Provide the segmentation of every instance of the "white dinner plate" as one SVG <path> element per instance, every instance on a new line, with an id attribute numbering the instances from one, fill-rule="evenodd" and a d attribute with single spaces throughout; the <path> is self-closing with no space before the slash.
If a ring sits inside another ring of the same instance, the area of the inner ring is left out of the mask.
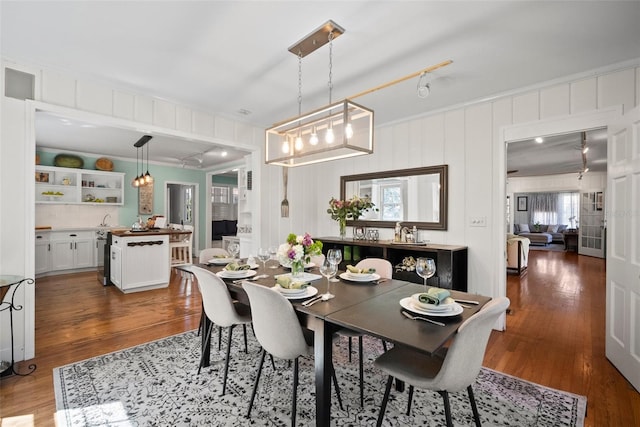
<path id="1" fill-rule="evenodd" d="M 318 289 L 312 286 L 308 286 L 302 293 L 298 294 L 286 294 L 279 291 L 280 288 L 278 286 L 274 286 L 270 289 L 274 289 L 276 292 L 280 292 L 285 298 L 290 299 L 298 299 L 307 298 L 315 295 L 318 293 Z"/>
<path id="2" fill-rule="evenodd" d="M 363 282 L 370 282 L 375 281 L 380 279 L 380 275 L 373 273 L 369 275 L 366 277 L 358 277 L 350 275 L 348 272 L 344 272 L 339 275 L 339 277 L 343 279 L 348 281 Z"/>
<path id="3" fill-rule="evenodd" d="M 255 270 L 243 270 L 236 272 L 231 272 L 224 270 L 223 270 L 216 273 L 217 276 L 222 278 L 233 279 L 239 279 L 248 278 L 253 276 L 257 274 Z"/>
<path id="4" fill-rule="evenodd" d="M 213 258 L 206 262 L 209 264 L 222 265 L 230 264 L 229 263 L 233 261 L 234 261 L 234 259 L 229 257 L 225 258 Z"/>
<path id="5" fill-rule="evenodd" d="M 442 312 L 451 310 L 453 306 L 450 304 L 455 304 L 455 299 L 448 297 L 438 305 L 420 302 L 418 298 L 421 293 L 417 293 L 412 295 L 413 303 L 416 307 L 426 311 L 442 311 Z"/>
<path id="6" fill-rule="evenodd" d="M 302 272 L 299 276 L 295 278 L 295 281 L 309 282 L 317 280 L 322 278 L 322 276 L 320 275 L 310 273 L 306 272 Z M 291 277 L 291 273 L 285 273 L 287 274 L 277 275 L 275 276 L 276 280 L 279 277 Z"/>
<path id="7" fill-rule="evenodd" d="M 460 314 L 464 311 L 463 307 L 456 303 L 450 304 L 451 309 L 447 311 L 432 311 L 424 310 L 416 306 L 412 297 L 407 297 L 400 300 L 400 305 L 405 309 L 416 314 L 439 317 L 450 317 L 455 316 Z"/>

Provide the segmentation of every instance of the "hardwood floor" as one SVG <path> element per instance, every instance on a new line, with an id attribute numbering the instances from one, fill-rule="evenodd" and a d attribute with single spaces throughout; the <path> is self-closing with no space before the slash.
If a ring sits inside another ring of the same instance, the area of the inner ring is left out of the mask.
<path id="1" fill-rule="evenodd" d="M 507 295 L 511 301 L 511 314 L 507 315 L 507 328 L 505 332 L 493 332 L 484 360 L 484 366 L 553 388 L 587 396 L 587 415 L 584 426 L 640 426 L 640 394 L 634 389 L 605 357 L 605 262 L 601 259 L 578 255 L 572 252 L 530 251 L 528 272 L 521 277 L 509 275 L 507 279 Z"/>
<path id="2" fill-rule="evenodd" d="M 599 259 L 579 256 L 574 253 L 531 251 L 528 273 L 522 277 L 508 276 L 508 295 L 511 300 L 511 314 L 507 316 L 507 331 L 493 332 L 484 362 L 487 367 L 551 387 L 588 396 L 588 406 L 585 426 L 640 426 L 640 394 L 629 385 L 604 356 L 605 262 Z M 103 287 L 98 284 L 95 272 L 46 277 L 36 281 L 36 359 L 27 362 L 37 364 L 36 373 L 26 377 L 11 377 L 0 379 L 0 415 L 3 419 L 2 427 L 24 415 L 27 425 L 47 426 L 54 425 L 55 402 L 53 390 L 52 368 L 196 328 L 200 314 L 200 296 L 195 286 L 181 286 L 179 278 L 174 275 L 169 289 L 124 295 L 114 287 Z"/>

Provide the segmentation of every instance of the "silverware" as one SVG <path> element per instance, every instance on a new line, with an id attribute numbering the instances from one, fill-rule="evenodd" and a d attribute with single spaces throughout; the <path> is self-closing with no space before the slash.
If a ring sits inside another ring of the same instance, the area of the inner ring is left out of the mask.
<path id="1" fill-rule="evenodd" d="M 479 305 L 479 302 L 477 301 L 470 300 L 458 299 L 454 299 L 454 301 L 460 303 L 464 303 L 476 305 Z"/>
<path id="2" fill-rule="evenodd" d="M 245 281 L 253 281 L 269 277 L 269 275 L 263 274 L 262 275 L 258 275 L 253 277 L 242 279 L 240 279 L 232 281 L 233 284 L 240 284 Z"/>
<path id="3" fill-rule="evenodd" d="M 416 316 L 414 316 L 405 311 L 402 311 L 402 314 L 406 317 L 412 320 L 421 320 L 430 323 L 440 326 L 446 326 L 445 323 L 440 322 L 432 320 L 427 318 Z"/>
<path id="4" fill-rule="evenodd" d="M 308 307 L 312 305 L 316 302 L 320 301 L 322 299 L 323 295 L 318 295 L 308 300 L 301 303 L 302 306 Z"/>

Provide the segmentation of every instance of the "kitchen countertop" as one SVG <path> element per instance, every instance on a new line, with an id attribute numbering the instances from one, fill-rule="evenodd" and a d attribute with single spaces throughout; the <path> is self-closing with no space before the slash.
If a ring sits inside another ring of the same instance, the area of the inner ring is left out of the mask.
<path id="1" fill-rule="evenodd" d="M 131 228 L 127 226 L 86 226 L 64 227 L 38 226 L 36 226 L 35 232 L 48 232 L 63 231 L 61 232 L 70 231 L 94 231 L 105 230 L 109 231 L 116 230 L 128 230 Z"/>
<path id="2" fill-rule="evenodd" d="M 143 231 L 131 231 L 130 229 L 124 230 L 112 230 L 112 234 L 115 236 L 124 237 L 132 237 L 143 236 L 162 235 L 185 234 L 190 234 L 192 231 L 181 230 L 177 230 L 166 228 L 160 229 L 151 229 Z"/>

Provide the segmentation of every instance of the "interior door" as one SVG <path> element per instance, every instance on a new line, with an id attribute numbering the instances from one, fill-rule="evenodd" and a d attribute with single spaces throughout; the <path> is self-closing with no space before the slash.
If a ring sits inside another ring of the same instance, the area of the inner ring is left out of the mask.
<path id="1" fill-rule="evenodd" d="M 579 254 L 597 257 L 604 258 L 605 254 L 605 224 L 604 191 L 581 192 L 580 203 L 579 229 L 578 248 Z"/>
<path id="2" fill-rule="evenodd" d="M 637 107 L 609 126 L 608 131 L 608 175 L 607 179 L 608 195 L 606 299 L 606 356 L 612 363 L 635 388 L 640 391 L 640 219 L 637 215 L 640 211 L 640 107 Z"/>

